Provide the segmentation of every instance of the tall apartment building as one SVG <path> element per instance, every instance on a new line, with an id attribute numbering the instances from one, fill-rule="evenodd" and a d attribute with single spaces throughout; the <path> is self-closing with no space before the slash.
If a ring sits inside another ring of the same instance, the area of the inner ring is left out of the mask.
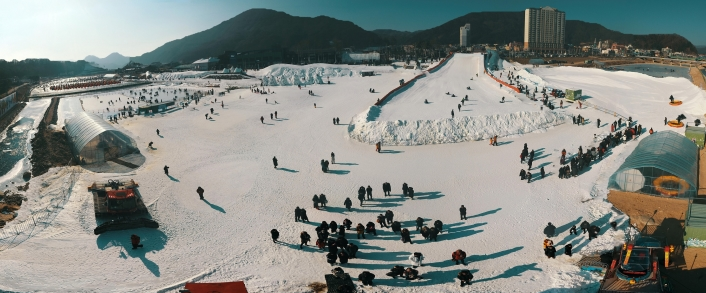
<path id="1" fill-rule="evenodd" d="M 463 47 L 467 47 L 468 45 L 468 39 L 470 32 L 470 24 L 466 23 L 465 26 L 460 27 L 460 46 Z"/>
<path id="2" fill-rule="evenodd" d="M 548 6 L 541 8 L 529 8 L 525 10 L 524 50 L 535 51 L 547 51 L 556 52 L 564 50 L 565 38 L 565 12 Z"/>

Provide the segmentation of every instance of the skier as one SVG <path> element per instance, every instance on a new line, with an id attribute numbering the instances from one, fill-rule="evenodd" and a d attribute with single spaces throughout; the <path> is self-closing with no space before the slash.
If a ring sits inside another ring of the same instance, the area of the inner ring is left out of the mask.
<path id="1" fill-rule="evenodd" d="M 271 232 L 271 236 L 274 243 L 277 243 L 279 237 L 279 233 L 276 229 L 272 229 Z"/>
<path id="2" fill-rule="evenodd" d="M 459 260 L 463 265 L 466 265 L 465 261 L 466 255 L 466 254 L 463 250 L 459 249 L 452 253 L 452 261 L 455 261 L 455 264 L 457 265 L 459 264 Z"/>
<path id="3" fill-rule="evenodd" d="M 403 196 L 407 196 L 408 192 L 408 187 L 407 183 L 403 183 L 402 187 L 403 195 Z"/>
<path id="4" fill-rule="evenodd" d="M 465 269 L 463 270 L 462 270 L 458 273 L 457 278 L 461 281 L 460 286 L 463 287 L 466 285 L 471 285 L 471 282 L 473 278 L 473 276 L 469 270 Z"/>
<path id="5" fill-rule="evenodd" d="M 372 189 L 369 184 L 367 188 L 366 187 L 367 200 L 372 200 Z"/>
<path id="6" fill-rule="evenodd" d="M 132 249 L 134 250 L 138 248 L 139 247 L 143 247 L 142 243 L 141 245 L 140 242 L 140 238 L 138 235 L 134 234 L 132 234 L 130 240 L 131 238 Z"/>
<path id="7" fill-rule="evenodd" d="M 549 238 L 553 237 L 555 234 L 556 228 L 550 221 L 547 226 L 546 226 L 544 230 L 544 234 Z"/>
<path id="8" fill-rule="evenodd" d="M 357 227 L 356 225 L 357 239 L 360 239 L 362 235 L 363 240 L 364 238 L 365 240 L 365 234 L 364 236 L 365 228 L 361 223 L 358 223 Z"/>
<path id="9" fill-rule="evenodd" d="M 308 242 L 309 242 L 311 238 L 309 234 L 305 231 L 304 231 L 300 233 L 300 241 L 301 239 L 300 249 L 304 248 L 303 247 L 303 245 L 307 245 L 308 247 Z"/>
<path id="10" fill-rule="evenodd" d="M 422 227 L 424 223 L 424 222 L 423 218 L 419 217 L 417 218 L 416 219 L 416 229 L 417 231 L 422 228 Z"/>
<path id="11" fill-rule="evenodd" d="M 331 154 L 331 163 L 334 164 L 335 164 L 335 155 L 333 151 Z"/>
<path id="12" fill-rule="evenodd" d="M 424 258 L 421 252 L 415 252 L 411 254 L 408 259 L 413 267 L 416 268 L 420 266 L 423 266 L 422 262 Z"/>
<path id="13" fill-rule="evenodd" d="M 278 165 L 278 161 L 275 155 L 272 160 L 273 162 L 274 168 L 277 169 Z"/>
<path id="14" fill-rule="evenodd" d="M 373 284 L 372 282 L 375 277 L 376 276 L 368 271 L 363 271 L 358 277 L 359 281 L 363 283 L 363 285 L 373 286 Z"/>
<path id="15" fill-rule="evenodd" d="M 344 205 L 349 212 L 351 211 L 352 201 L 351 202 L 350 198 L 346 198 L 345 202 L 344 200 Z M 361 204 L 362 206 L 362 203 Z"/>
<path id="16" fill-rule="evenodd" d="M 165 165 L 163 169 L 164 169 L 164 171 L 165 175 L 169 175 L 168 171 L 169 167 Z"/>
<path id="17" fill-rule="evenodd" d="M 460 210 L 459 208 L 461 220 L 465 220 L 467 219 L 466 214 L 466 207 L 463 205 L 461 205 Z"/>
<path id="18" fill-rule="evenodd" d="M 312 199 L 313 203 L 313 207 L 318 210 L 319 208 L 319 200 L 320 202 L 318 195 L 315 194 L 313 198 Z"/>
<path id="19" fill-rule="evenodd" d="M 295 213 L 294 211 L 295 217 L 295 222 L 299 222 L 297 221 L 301 220 L 301 209 L 297 206 L 295 209 Z"/>
<path id="20" fill-rule="evenodd" d="M 199 194 L 201 200 L 204 200 L 203 193 L 204 193 L 204 189 L 203 188 L 199 186 L 196 191 L 197 193 L 198 194 Z"/>

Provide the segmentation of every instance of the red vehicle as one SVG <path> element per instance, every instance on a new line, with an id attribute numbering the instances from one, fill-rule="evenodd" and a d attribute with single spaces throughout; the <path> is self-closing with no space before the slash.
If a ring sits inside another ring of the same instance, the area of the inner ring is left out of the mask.
<path id="1" fill-rule="evenodd" d="M 92 192 L 94 201 L 94 209 L 97 220 L 100 217 L 110 217 L 104 222 L 94 229 L 94 233 L 97 235 L 108 231 L 129 229 L 143 227 L 154 228 L 158 228 L 159 224 L 155 221 L 149 218 L 126 218 L 130 215 L 145 214 L 148 216 L 147 209 L 140 194 L 138 189 L 139 185 L 133 180 L 122 182 L 115 180 L 108 180 L 107 183 L 95 183 L 87 188 Z"/>

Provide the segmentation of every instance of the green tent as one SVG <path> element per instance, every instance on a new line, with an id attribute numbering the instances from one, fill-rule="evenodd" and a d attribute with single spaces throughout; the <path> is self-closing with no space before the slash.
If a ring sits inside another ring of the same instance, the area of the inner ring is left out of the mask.
<path id="1" fill-rule="evenodd" d="M 570 101 L 572 101 L 581 100 L 582 94 L 582 90 L 580 89 L 567 89 L 566 92 L 566 99 Z"/>

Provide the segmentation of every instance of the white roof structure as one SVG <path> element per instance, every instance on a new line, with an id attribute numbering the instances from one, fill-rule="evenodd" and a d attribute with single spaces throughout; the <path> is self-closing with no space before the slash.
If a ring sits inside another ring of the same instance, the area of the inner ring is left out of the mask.
<path id="1" fill-rule="evenodd" d="M 218 62 L 219 60 L 220 59 L 213 57 L 209 57 L 211 58 L 206 58 L 197 60 L 192 63 L 193 64 L 210 63 L 214 62 Z"/>

